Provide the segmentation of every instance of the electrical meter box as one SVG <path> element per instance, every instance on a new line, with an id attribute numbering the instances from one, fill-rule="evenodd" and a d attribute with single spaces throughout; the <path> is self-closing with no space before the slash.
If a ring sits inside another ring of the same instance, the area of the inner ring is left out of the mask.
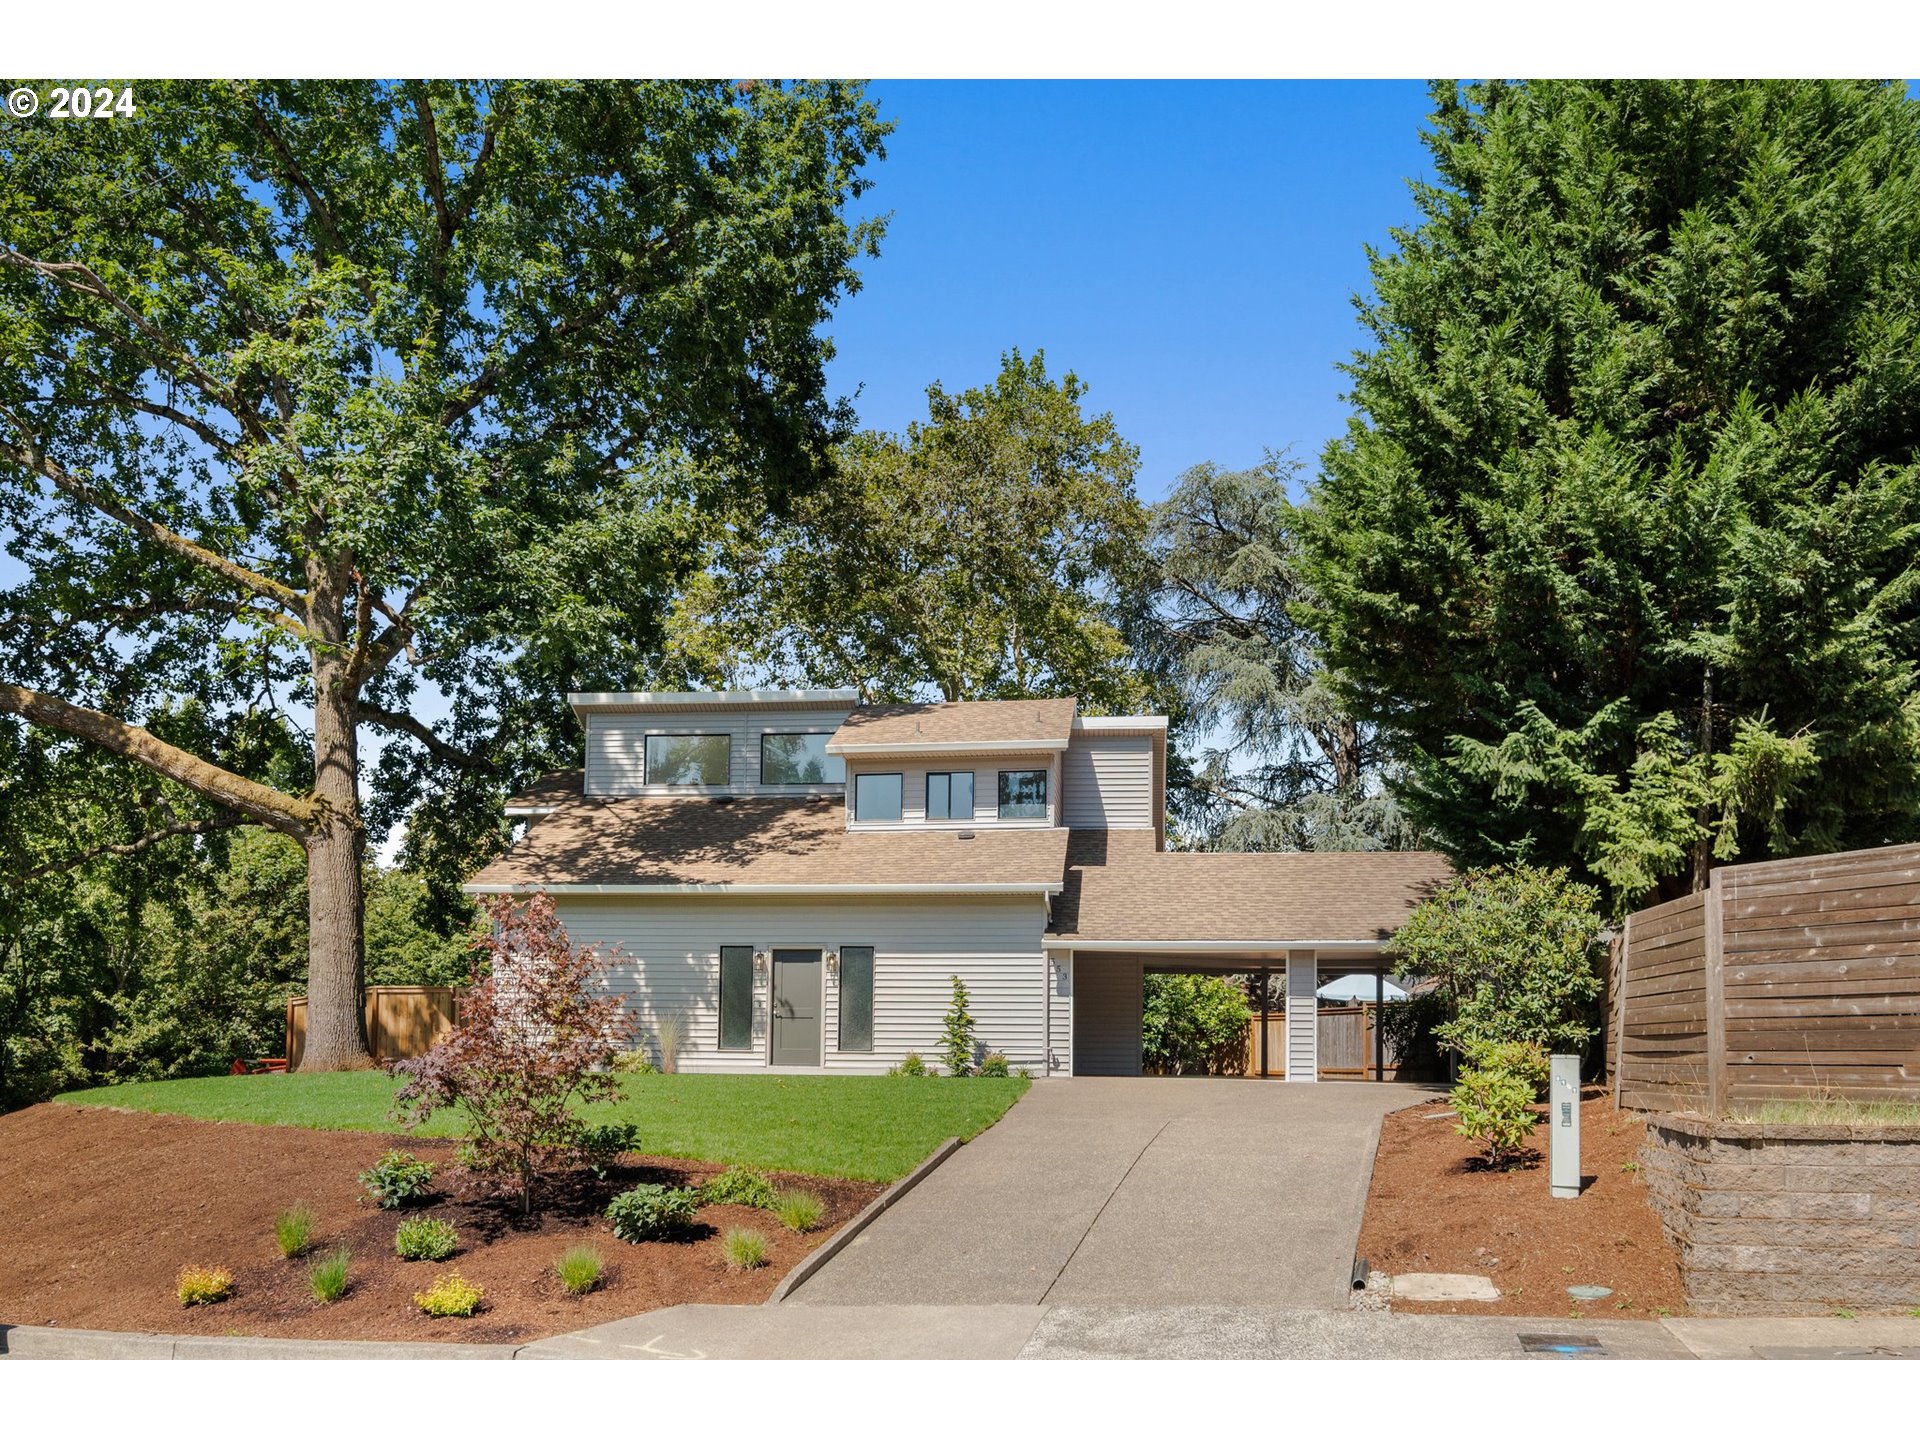
<path id="1" fill-rule="evenodd" d="M 1551 1195 L 1555 1198 L 1578 1198 L 1581 1192 L 1580 1127 L 1580 1057 L 1575 1055 L 1552 1055 L 1550 1062 L 1550 1175 Z"/>

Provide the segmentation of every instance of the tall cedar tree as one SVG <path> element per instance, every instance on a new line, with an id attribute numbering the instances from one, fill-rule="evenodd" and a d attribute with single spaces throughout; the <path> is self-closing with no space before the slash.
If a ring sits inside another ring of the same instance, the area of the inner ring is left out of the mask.
<path id="1" fill-rule="evenodd" d="M 1702 885 L 1713 861 L 1867 846 L 1920 836 L 1920 465 L 1920 108 L 1896 83 L 1538 83 L 1438 84 L 1429 143 L 1438 182 L 1414 187 L 1420 222 L 1371 257 L 1374 296 L 1359 307 L 1374 344 L 1349 366 L 1357 415 L 1330 448 L 1305 522 L 1312 617 L 1361 720 L 1383 727 L 1403 772 L 1402 800 L 1418 824 L 1467 866 L 1526 858 L 1603 880 L 1616 907 Z"/>
<path id="2" fill-rule="evenodd" d="M 1126 639 L 1124 607 L 1145 594 L 1147 511 L 1133 490 L 1139 455 L 1106 414 L 1085 414 L 1085 385 L 1071 372 L 1050 378 L 1043 355 L 1012 351 L 991 383 L 957 392 L 928 387 L 928 417 L 901 436 L 864 432 L 841 450 L 839 478 L 772 522 L 757 513 L 737 520 L 718 538 L 708 568 L 676 609 L 674 648 L 690 679 L 724 683 L 799 683 L 855 686 L 870 698 L 973 700 L 1076 694 L 1091 713 L 1122 713 L 1150 703 L 1150 685 Z"/>
<path id="3" fill-rule="evenodd" d="M 0 530 L 27 577 L 0 593 L 0 708 L 156 770 L 199 797 L 190 825 L 266 824 L 304 845 L 310 869 L 309 1068 L 369 1064 L 362 1028 L 362 727 L 386 733 L 370 818 L 388 823 L 417 806 L 410 843 L 444 875 L 497 833 L 501 789 L 572 740 L 560 699 L 569 688 L 619 686 L 641 671 L 672 586 L 696 558 L 688 517 L 717 500 L 771 504 L 818 481 L 847 416 L 825 399 L 823 322 L 880 232 L 843 216 L 887 130 L 857 86 L 835 84 L 354 82 L 144 84 L 131 122 L 9 125 L 0 136 Z M 253 707 L 312 715 L 312 789 L 263 783 L 147 726 L 167 695 L 195 697 L 228 730 Z"/>

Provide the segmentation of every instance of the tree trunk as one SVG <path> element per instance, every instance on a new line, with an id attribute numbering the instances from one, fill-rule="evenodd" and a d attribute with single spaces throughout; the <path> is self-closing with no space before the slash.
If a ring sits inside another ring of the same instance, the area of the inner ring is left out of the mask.
<path id="1" fill-rule="evenodd" d="M 315 648 L 313 664 L 315 707 L 314 732 L 315 795 L 324 810 L 307 839 L 309 906 L 309 955 L 307 989 L 307 1030 L 302 1071 L 333 1071 L 371 1068 L 372 1064 L 364 1018 L 363 870 L 365 838 L 358 807 L 358 722 L 354 682 L 342 649 L 341 597 L 333 593 L 338 577 L 326 576 L 313 586 L 314 627 L 328 643 Z"/>

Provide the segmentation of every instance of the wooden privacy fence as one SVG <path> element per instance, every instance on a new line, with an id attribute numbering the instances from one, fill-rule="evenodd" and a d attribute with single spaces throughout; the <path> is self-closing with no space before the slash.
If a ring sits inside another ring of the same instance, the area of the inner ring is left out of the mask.
<path id="1" fill-rule="evenodd" d="M 376 1061 L 382 1064 L 423 1054 L 457 1022 L 458 992 L 453 987 L 400 986 L 368 986 L 364 993 L 364 1014 L 370 1048 Z M 288 1070 L 297 1070 L 303 1053 L 306 1028 L 306 996 L 290 997 L 286 1007 L 286 1035 Z"/>
<path id="2" fill-rule="evenodd" d="M 1708 890 L 1631 914 L 1623 930 L 1613 998 L 1615 1097 L 1626 1108 L 1724 1115 L 1735 1102 L 1819 1095 L 1920 1098 L 1920 844 L 1726 867 L 1713 871 Z"/>

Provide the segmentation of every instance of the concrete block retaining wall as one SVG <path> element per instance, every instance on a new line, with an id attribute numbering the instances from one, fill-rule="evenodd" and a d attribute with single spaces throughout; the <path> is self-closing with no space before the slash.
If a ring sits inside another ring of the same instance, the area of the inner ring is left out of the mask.
<path id="1" fill-rule="evenodd" d="M 1908 1310 L 1920 1305 L 1920 1128 L 1873 1128 L 1826 1125 L 1754 1125 L 1669 1115 L 1649 1119 L 1641 1172 L 1667 1236 L 1679 1254 L 1689 1305 L 1696 1313 L 1727 1315 L 1821 1313 L 1842 1307 L 1861 1311 Z"/>

